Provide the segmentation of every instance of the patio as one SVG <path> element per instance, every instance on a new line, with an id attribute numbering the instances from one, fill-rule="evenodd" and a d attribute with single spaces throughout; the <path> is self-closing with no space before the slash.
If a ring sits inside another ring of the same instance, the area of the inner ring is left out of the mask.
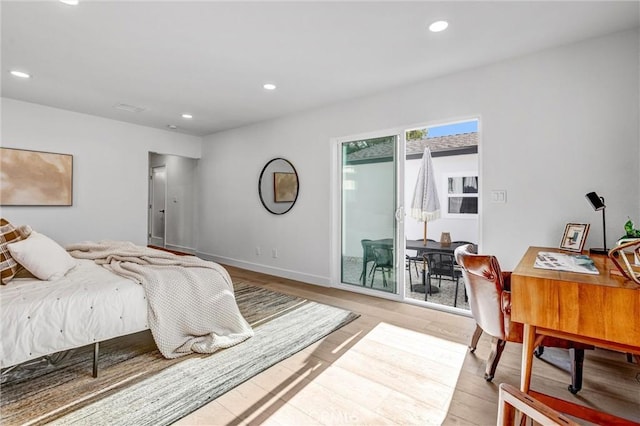
<path id="1" fill-rule="evenodd" d="M 453 307 L 453 303 L 455 291 L 455 281 L 444 279 L 443 278 L 439 288 L 437 279 L 432 279 L 432 286 L 440 290 L 427 296 L 427 301 L 431 303 L 441 305 Z M 362 257 L 345 257 L 343 261 L 343 282 L 362 286 L 360 277 L 362 270 Z M 412 270 L 413 292 L 410 287 L 409 272 L 405 267 L 406 294 L 407 298 L 423 301 L 425 301 L 424 287 L 421 281 L 421 276 L 416 276 L 415 271 L 412 265 Z M 393 292 L 396 281 L 394 276 L 387 277 L 388 286 L 386 289 L 383 284 L 382 273 L 376 270 L 372 286 L 371 281 L 372 274 L 367 272 L 366 286 L 388 292 Z M 464 282 L 463 278 L 460 278 L 457 299 L 457 308 L 469 310 L 468 304 L 465 300 Z M 419 275 L 422 275 L 421 267 L 419 266 Z"/>

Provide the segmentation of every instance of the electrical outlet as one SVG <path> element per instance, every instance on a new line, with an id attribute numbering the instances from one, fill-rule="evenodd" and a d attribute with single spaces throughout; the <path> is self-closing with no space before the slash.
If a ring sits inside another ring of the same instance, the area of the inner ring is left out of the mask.
<path id="1" fill-rule="evenodd" d="M 278 258 L 278 250 L 277 248 L 273 248 L 272 251 L 272 257 L 274 258 Z"/>
<path id="2" fill-rule="evenodd" d="M 255 252 L 256 256 L 260 256 L 261 254 L 261 250 L 259 246 L 256 246 L 255 248 Z"/>

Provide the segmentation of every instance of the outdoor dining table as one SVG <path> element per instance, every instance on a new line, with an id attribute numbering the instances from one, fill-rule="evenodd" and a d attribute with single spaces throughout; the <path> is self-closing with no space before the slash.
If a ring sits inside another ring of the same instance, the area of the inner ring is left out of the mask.
<path id="1" fill-rule="evenodd" d="M 418 240 L 406 240 L 405 246 L 407 250 L 416 250 L 431 253 L 449 253 L 453 254 L 456 248 L 467 243 L 451 243 L 445 244 L 435 241 L 428 241 Z M 366 253 L 374 247 L 393 248 L 393 238 L 384 238 L 386 239 L 371 240 L 363 242 L 363 259 L 366 259 Z M 363 261 L 362 282 L 363 286 L 366 285 L 366 263 Z M 426 277 L 423 272 L 422 281 L 426 289 Z"/>

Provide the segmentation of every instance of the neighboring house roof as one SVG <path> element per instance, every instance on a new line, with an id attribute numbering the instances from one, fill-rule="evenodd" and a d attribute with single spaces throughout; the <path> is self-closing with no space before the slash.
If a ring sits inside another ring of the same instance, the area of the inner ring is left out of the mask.
<path id="1" fill-rule="evenodd" d="M 433 156 L 453 155 L 460 153 L 477 152 L 478 136 L 477 132 L 468 133 L 429 138 L 417 140 L 408 140 L 406 146 L 406 156 L 422 156 L 425 147 L 429 147 Z M 391 142 L 378 144 L 350 153 L 348 157 L 348 162 L 364 162 L 374 160 L 379 160 L 392 157 L 393 151 L 393 146 Z"/>
<path id="2" fill-rule="evenodd" d="M 461 134 L 451 135 L 429 138 L 422 140 L 413 140 L 407 141 L 406 151 L 407 155 L 414 154 L 422 154 L 426 145 L 428 146 L 433 153 L 438 152 L 469 147 L 478 145 L 478 133 L 474 132 Z"/>

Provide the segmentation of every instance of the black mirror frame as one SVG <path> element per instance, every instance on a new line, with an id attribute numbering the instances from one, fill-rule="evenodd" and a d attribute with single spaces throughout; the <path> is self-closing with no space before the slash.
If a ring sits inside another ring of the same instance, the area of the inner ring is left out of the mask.
<path id="1" fill-rule="evenodd" d="M 277 157 L 272 159 L 266 163 L 261 172 L 258 183 L 258 187 L 259 197 L 262 204 L 266 210 L 275 215 L 282 215 L 288 212 L 292 209 L 296 202 L 298 197 L 300 188 L 300 184 L 298 175 L 297 171 L 291 162 L 286 159 L 281 157 Z M 262 182 L 264 174 L 267 169 L 269 165 L 278 160 L 281 160 L 287 163 L 291 168 L 296 177 L 296 181 L 297 185 L 296 192 L 294 200 L 290 202 L 290 206 L 284 211 L 280 212 L 276 212 L 271 209 L 264 200 L 262 192 Z"/>

